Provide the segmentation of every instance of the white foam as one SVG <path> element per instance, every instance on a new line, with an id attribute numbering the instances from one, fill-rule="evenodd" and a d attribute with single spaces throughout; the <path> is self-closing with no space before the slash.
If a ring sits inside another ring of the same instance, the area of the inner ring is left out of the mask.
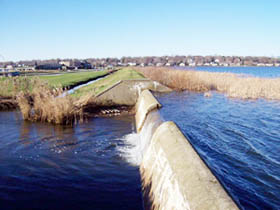
<path id="1" fill-rule="evenodd" d="M 154 125 L 155 127 L 155 122 L 150 122 L 146 120 L 142 129 L 140 133 L 132 133 L 124 136 L 121 140 L 123 141 L 124 145 L 120 145 L 116 148 L 120 151 L 122 157 L 129 163 L 133 165 L 140 165 L 142 161 L 144 154 L 146 151 L 150 143 L 152 136 L 152 132 Z"/>
<path id="2" fill-rule="evenodd" d="M 124 145 L 118 146 L 118 148 L 117 148 L 120 152 L 122 157 L 128 162 L 133 165 L 140 165 L 141 161 L 142 161 L 141 146 L 141 142 L 140 135 L 136 133 L 132 133 L 125 136 L 123 138 Z"/>

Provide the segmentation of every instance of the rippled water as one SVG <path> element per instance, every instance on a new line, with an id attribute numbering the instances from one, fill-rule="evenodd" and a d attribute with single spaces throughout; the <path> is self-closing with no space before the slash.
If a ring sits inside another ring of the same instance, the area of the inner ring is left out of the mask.
<path id="1" fill-rule="evenodd" d="M 159 111 L 165 119 L 175 121 L 216 175 L 224 184 L 226 188 L 239 204 L 245 209 L 279 209 L 280 203 L 280 102 L 260 100 L 253 101 L 245 100 L 229 99 L 219 94 L 215 94 L 210 98 L 206 98 L 201 94 L 186 92 L 157 95 L 157 97 L 164 107 Z"/>
<path id="2" fill-rule="evenodd" d="M 234 73 L 239 74 L 252 76 L 266 78 L 273 78 L 280 77 L 280 67 L 213 67 L 201 66 L 203 67 L 198 67 L 192 68 L 192 69 L 200 71 L 215 72 L 219 72 Z M 191 69 L 188 67 L 181 67 L 178 69 Z"/>
<path id="3" fill-rule="evenodd" d="M 31 123 L 22 121 L 20 114 L 16 112 L 0 112 L 0 204 L 0 209 L 121 209 L 142 209 L 141 185 L 138 167 L 127 163 L 120 153 L 118 149 L 125 146 L 123 139 L 124 136 L 134 131 L 134 119 L 130 117 L 106 118 L 99 118 L 91 119 L 86 123 L 79 125 L 74 128 L 48 125 L 41 123 Z"/>

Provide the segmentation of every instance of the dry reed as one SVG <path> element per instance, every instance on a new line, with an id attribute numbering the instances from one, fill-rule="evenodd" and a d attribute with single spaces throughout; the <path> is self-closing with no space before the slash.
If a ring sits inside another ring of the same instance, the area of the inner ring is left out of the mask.
<path id="1" fill-rule="evenodd" d="M 230 73 L 220 73 L 206 72 L 190 70 L 187 71 L 165 68 L 145 67 L 147 68 L 137 68 L 136 70 L 143 74 L 146 77 L 159 82 L 165 85 L 174 89 L 181 90 L 186 90 L 202 92 L 206 92 L 214 90 L 223 93 L 230 97 L 233 97 L 245 99 L 255 99 L 262 98 L 276 100 L 280 100 L 280 78 L 268 78 L 246 77 L 242 77 L 238 75 Z"/>
<path id="2" fill-rule="evenodd" d="M 93 103 L 91 96 L 89 95 L 78 98 L 74 98 L 70 96 L 60 97 L 56 97 L 61 94 L 62 94 L 63 90 L 61 89 L 51 89 L 47 84 L 38 82 L 30 93 L 26 93 L 22 92 L 17 95 L 17 101 L 23 117 L 25 120 L 46 122 L 55 124 L 74 125 L 78 120 L 81 121 L 84 119 L 84 114 L 83 110 L 89 103 Z"/>

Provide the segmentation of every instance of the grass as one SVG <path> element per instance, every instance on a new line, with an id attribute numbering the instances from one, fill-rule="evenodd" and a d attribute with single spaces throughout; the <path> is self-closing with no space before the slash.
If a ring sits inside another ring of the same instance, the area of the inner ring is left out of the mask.
<path id="1" fill-rule="evenodd" d="M 60 75 L 46 76 L 39 76 L 39 78 L 43 80 L 48 82 L 51 86 L 56 87 L 67 87 L 72 86 L 78 83 L 85 82 L 100 76 L 102 76 L 108 73 L 109 72 L 105 70 L 103 71 L 91 72 L 87 72 L 69 73 L 65 73 Z"/>
<path id="2" fill-rule="evenodd" d="M 22 77 L 4 78 L 6 77 L 3 78 L 0 78 L 0 97 L 9 98 L 15 98 L 17 94 L 18 94 L 21 92 L 27 93 L 32 91 L 34 86 L 35 86 L 39 83 L 41 84 L 45 82 L 38 80 L 40 79 L 33 77 L 34 78 Z"/>
<path id="3" fill-rule="evenodd" d="M 33 89 L 36 84 L 39 83 L 41 84 L 44 83 L 48 84 L 51 88 L 65 88 L 84 82 L 88 81 L 97 77 L 102 76 L 108 73 L 108 71 L 103 70 L 105 71 L 91 72 L 68 73 L 60 74 L 62 75 L 46 76 L 37 76 L 27 77 L 23 76 L 10 78 L 4 77 L 0 77 L 0 97 L 6 97 L 13 98 L 22 91 L 25 93 L 32 92 Z"/>
<path id="4" fill-rule="evenodd" d="M 56 124 L 72 125 L 75 123 L 84 119 L 84 110 L 88 107 L 95 108 L 94 98 L 86 95 L 76 98 L 68 96 L 64 97 L 56 97 L 63 93 L 63 88 L 78 84 L 95 78 L 107 74 L 107 71 L 102 71 L 98 72 L 67 73 L 62 75 L 54 76 L 28 77 L 0 78 L 0 106 L 0 110 L 17 104 L 21 111 L 24 120 L 46 122 Z M 16 99 L 15 104 L 10 104 L 5 98 L 11 98 Z"/>
<path id="5" fill-rule="evenodd" d="M 230 97 L 246 99 L 255 99 L 262 98 L 276 100 L 280 100 L 280 78 L 272 79 L 267 78 L 245 77 L 241 77 L 238 75 L 230 73 L 221 73 L 193 71 L 189 70 L 189 71 L 178 70 L 166 68 L 161 68 L 149 67 L 147 68 L 136 68 L 136 70 L 143 74 L 146 77 L 159 82 L 174 89 L 181 90 L 187 90 L 200 92 L 217 91 L 225 94 Z"/>
<path id="6" fill-rule="evenodd" d="M 81 88 L 75 91 L 76 92 L 72 95 L 75 97 L 79 97 L 83 95 L 90 94 L 94 96 L 98 95 L 100 93 L 116 83 L 121 80 L 128 80 L 137 79 L 141 79 L 145 78 L 142 74 L 130 68 L 124 68 L 98 81 L 97 82 L 87 86 Z"/>
<path id="7" fill-rule="evenodd" d="M 9 95 L 16 97 L 17 103 L 25 120 L 46 122 L 56 124 L 72 125 L 79 121 L 83 120 L 85 112 L 90 109 L 92 110 L 96 109 L 96 105 L 93 92 L 97 93 L 103 90 L 121 80 L 136 79 L 140 79 L 145 78 L 141 74 L 131 69 L 122 69 L 95 83 L 86 87 L 73 97 L 71 95 L 64 97 L 56 97 L 62 93 L 64 87 L 94 78 L 101 76 L 107 73 L 106 71 L 98 72 L 67 74 L 57 76 L 31 77 L 1 78 L 0 83 L 6 84 L 7 86 L 1 88 L 2 94 L 9 92 Z"/>
<path id="8" fill-rule="evenodd" d="M 51 80 L 39 80 L 43 83 L 38 83 L 32 90 L 31 92 L 27 93 L 22 92 L 17 95 L 17 101 L 23 116 L 24 120 L 46 122 L 56 124 L 72 125 L 78 121 L 83 120 L 85 112 L 90 108 L 91 110 L 96 108 L 95 98 L 93 96 L 97 93 L 104 90 L 108 87 L 112 85 L 121 80 L 136 79 L 140 79 L 145 78 L 141 74 L 131 69 L 122 69 L 106 77 L 91 85 L 89 85 L 77 90 L 74 94 L 75 98 L 71 95 L 64 97 L 55 97 L 62 93 L 63 89 L 61 88 L 52 88 L 57 85 L 66 84 L 66 83 L 61 83 L 62 78 L 65 79 L 65 77 L 61 77 L 58 79 L 53 80 L 53 77 L 47 77 Z M 69 81 L 74 81 L 70 78 L 66 85 L 71 85 Z M 74 82 L 81 81 L 78 77 Z M 103 74 L 98 74 L 98 76 L 105 75 L 104 71 Z M 52 83 L 52 86 L 48 85 Z M 89 78 L 87 75 L 87 79 Z"/>

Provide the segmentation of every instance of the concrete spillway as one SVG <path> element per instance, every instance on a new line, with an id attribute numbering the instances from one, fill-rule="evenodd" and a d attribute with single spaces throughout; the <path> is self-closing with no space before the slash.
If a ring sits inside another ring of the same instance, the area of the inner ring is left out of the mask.
<path id="1" fill-rule="evenodd" d="M 142 182 L 142 187 L 145 209 L 211 209 L 215 210 L 238 209 L 238 207 L 224 189 L 217 179 L 212 173 L 180 130 L 174 122 L 164 122 L 161 118 L 157 110 L 161 105 L 148 90 L 143 90 L 139 96 L 136 105 L 136 127 L 141 136 L 143 157 L 140 166 Z"/>
<path id="2" fill-rule="evenodd" d="M 148 80 L 124 80 L 115 84 L 98 95 L 97 98 L 101 104 L 112 105 L 126 105 L 130 106 L 135 105 L 136 115 L 136 128 L 139 137 L 137 145 L 141 153 L 137 159 L 137 164 L 140 164 L 140 169 L 142 181 L 142 188 L 145 209 L 195 209 L 199 210 L 210 209 L 217 210 L 238 209 L 238 207 L 206 165 L 192 146 L 174 122 L 165 122 L 161 117 L 158 111 L 161 105 L 152 94 L 149 90 L 161 92 L 170 92 L 170 89 L 158 83 Z"/>
<path id="3" fill-rule="evenodd" d="M 153 91 L 160 92 L 171 92 L 172 90 L 165 86 L 164 86 L 157 82 L 146 79 L 140 79 L 136 80 L 122 80 L 116 83 L 105 90 L 96 96 L 97 102 L 98 104 L 103 105 L 109 106 L 112 105 L 119 105 L 134 106 L 142 90 L 148 89 Z"/>

